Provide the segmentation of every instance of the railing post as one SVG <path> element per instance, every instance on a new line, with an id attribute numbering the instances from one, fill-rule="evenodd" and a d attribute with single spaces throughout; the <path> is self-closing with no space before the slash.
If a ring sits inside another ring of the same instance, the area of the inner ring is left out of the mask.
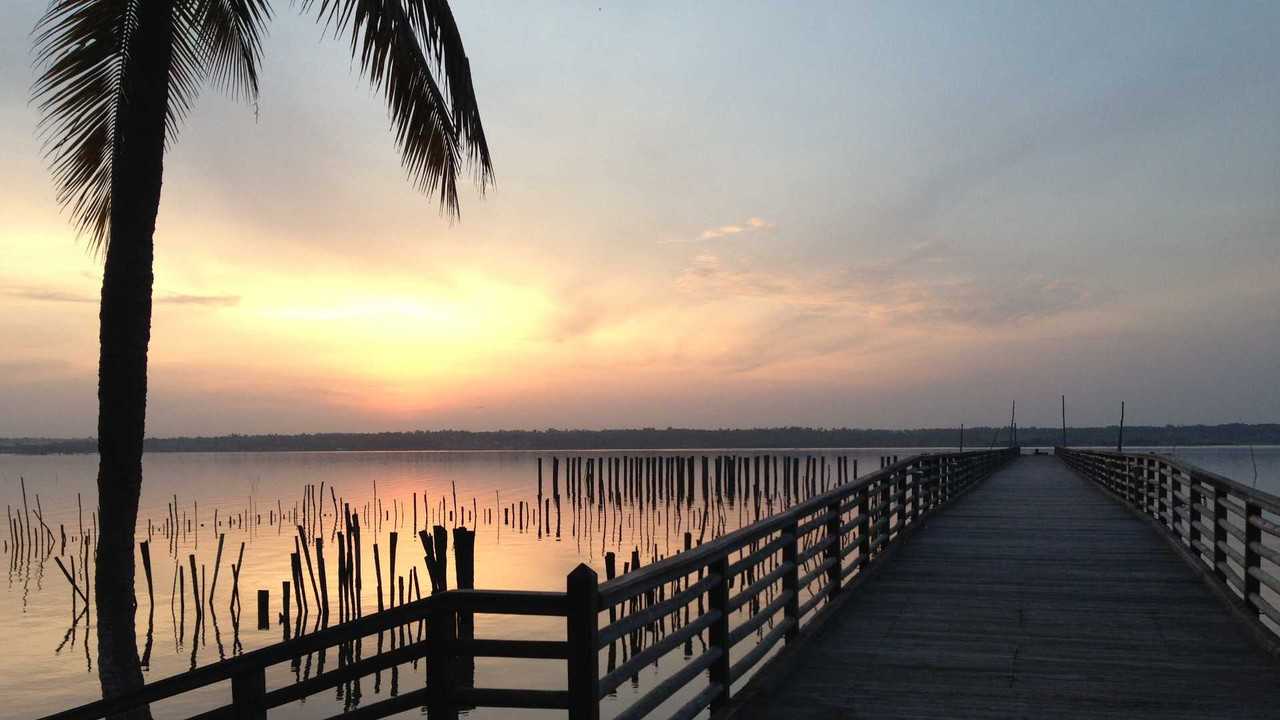
<path id="1" fill-rule="evenodd" d="M 1158 471 L 1157 461 L 1153 458 L 1144 459 L 1141 469 L 1140 476 L 1140 483 L 1138 489 L 1138 498 L 1141 504 L 1139 510 L 1145 515 L 1150 514 L 1149 503 L 1150 480 L 1154 472 Z"/>
<path id="2" fill-rule="evenodd" d="M 841 571 L 842 536 L 840 531 L 841 523 L 840 507 L 842 503 L 842 499 L 837 499 L 827 506 L 827 511 L 829 515 L 826 527 L 827 538 L 834 538 L 833 542 L 827 547 L 824 554 L 825 560 L 834 562 L 827 573 L 830 600 L 841 590 L 842 569 Z"/>
<path id="3" fill-rule="evenodd" d="M 719 612 L 719 617 L 709 626 L 709 638 L 711 647 L 719 650 L 720 654 L 709 668 L 709 682 L 720 687 L 710 704 L 710 710 L 713 715 L 726 706 L 730 698 L 731 676 L 730 653 L 728 559 L 727 555 L 710 562 L 709 572 L 718 579 L 708 592 L 709 607 L 712 612 Z"/>
<path id="4" fill-rule="evenodd" d="M 909 484 L 911 488 L 911 509 L 909 515 L 909 524 L 913 524 L 918 519 L 920 507 L 919 476 L 919 470 L 917 465 L 912 465 L 905 474 L 905 478 L 904 483 Z"/>
<path id="5" fill-rule="evenodd" d="M 858 534 L 859 554 L 858 561 L 859 571 L 865 568 L 869 561 L 870 544 L 869 539 L 869 516 L 868 485 L 863 485 L 858 492 L 858 507 L 859 519 Z"/>
<path id="6" fill-rule="evenodd" d="M 236 720 L 266 720 L 267 716 L 266 695 L 266 674 L 265 667 L 258 667 L 245 670 L 232 676 L 231 681 L 233 716 Z"/>
<path id="7" fill-rule="evenodd" d="M 1226 572 L 1219 566 L 1227 562 L 1227 556 L 1223 546 L 1228 542 L 1226 525 L 1228 521 L 1227 508 L 1224 502 L 1227 496 L 1227 491 L 1215 481 L 1214 486 L 1214 512 L 1213 563 L 1213 572 L 1220 582 L 1226 585 Z"/>
<path id="8" fill-rule="evenodd" d="M 884 540 L 881 551 L 888 546 L 888 543 L 892 536 L 893 514 L 892 494 L 893 490 L 893 476 L 891 474 L 880 482 L 880 507 L 883 511 L 883 517 L 880 519 L 885 521 L 883 532 L 884 536 Z"/>
<path id="9" fill-rule="evenodd" d="M 1244 502 L 1245 506 L 1244 529 L 1245 534 L 1244 551 L 1245 565 L 1242 572 L 1244 583 L 1243 598 L 1247 607 L 1254 613 L 1260 613 L 1260 609 L 1254 599 L 1260 595 L 1260 580 L 1252 574 L 1253 570 L 1260 569 L 1260 555 L 1256 548 L 1261 545 L 1261 528 L 1254 524 L 1254 520 L 1261 520 L 1261 508 L 1257 503 L 1251 502 L 1246 498 Z"/>
<path id="10" fill-rule="evenodd" d="M 568 649 L 568 669 L 569 719 L 574 720 L 599 720 L 599 631 L 598 624 L 599 604 L 598 577 L 595 571 L 585 564 L 581 564 L 567 576 L 567 603 L 566 630 Z"/>
<path id="11" fill-rule="evenodd" d="M 785 617 L 794 621 L 784 635 L 788 644 L 792 643 L 798 635 L 799 627 L 799 589 L 798 534 L 798 525 L 797 521 L 793 521 L 783 529 L 782 534 L 787 541 L 783 546 L 783 563 L 791 563 L 791 568 L 782 576 L 782 587 L 784 592 L 789 591 L 791 594 L 785 606 L 784 613 Z"/>
<path id="12" fill-rule="evenodd" d="M 455 612 L 452 607 L 446 607 L 447 598 L 441 597 L 442 602 L 437 602 L 429 608 L 427 623 L 427 680 L 429 709 L 432 720 L 438 717 L 457 717 L 453 699 L 455 683 L 454 650 L 457 629 Z"/>
<path id="13" fill-rule="evenodd" d="M 1192 550 L 1197 558 L 1201 557 L 1201 550 L 1197 547 L 1197 543 L 1202 541 L 1201 532 L 1197 526 L 1202 523 L 1202 516 L 1196 505 L 1203 505 L 1203 499 L 1197 482 L 1194 477 L 1189 477 L 1188 484 L 1189 505 L 1188 510 L 1189 519 L 1188 526 L 1188 539 Z"/>

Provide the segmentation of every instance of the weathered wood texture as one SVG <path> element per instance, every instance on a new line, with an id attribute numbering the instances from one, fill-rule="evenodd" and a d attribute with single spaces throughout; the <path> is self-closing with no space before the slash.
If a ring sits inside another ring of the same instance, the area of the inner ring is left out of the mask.
<path id="1" fill-rule="evenodd" d="M 800 650 L 775 692 L 736 713 L 737 717 L 836 718 L 1207 718 L 1275 718 L 1280 710 L 1280 665 L 1250 642 L 1244 629 L 1151 528 L 1051 455 L 1019 458 L 925 525 L 882 572 L 868 580 L 808 646 Z"/>

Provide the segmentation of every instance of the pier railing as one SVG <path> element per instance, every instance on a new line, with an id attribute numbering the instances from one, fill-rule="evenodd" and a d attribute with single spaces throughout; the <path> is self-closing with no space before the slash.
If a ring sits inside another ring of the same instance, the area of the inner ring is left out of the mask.
<path id="1" fill-rule="evenodd" d="M 1238 600 L 1243 609 L 1274 634 L 1280 635 L 1280 498 L 1176 459 L 1160 455 L 1056 448 L 1054 452 L 1079 473 L 1105 487 L 1134 510 L 1155 520 L 1163 530 L 1216 578 L 1216 582 Z"/>
<path id="2" fill-rule="evenodd" d="M 459 590 L 443 592 L 145 685 L 134 693 L 94 702 L 49 716 L 44 720 L 98 720 L 220 683 L 230 683 L 231 703 L 193 716 L 199 719 L 263 720 L 269 710 L 392 667 L 425 660 L 426 685 L 337 715 L 343 718 L 379 718 L 425 706 L 434 720 L 466 707 L 564 709 L 573 720 L 599 719 L 602 701 L 645 668 L 678 650 L 684 659 L 672 673 L 617 711 L 616 717 L 633 720 L 647 716 L 675 695 L 688 700 L 665 713 L 671 718 L 691 718 L 708 707 L 713 712 L 727 705 L 734 687 L 759 670 L 779 643 L 794 641 L 825 603 L 831 603 L 851 580 L 868 569 L 924 519 L 1018 454 L 1012 449 L 915 455 L 838 486 L 780 513 L 601 584 L 592 568 L 582 564 L 567 577 L 566 592 Z M 473 687 L 475 658 L 532 658 L 565 663 L 566 690 Z M 565 640 L 474 639 L 475 614 L 546 616 L 565 619 Z M 268 691 L 267 669 L 327 649 L 337 649 L 338 668 Z M 361 657 L 359 640 L 384 633 L 398 633 L 402 641 L 383 653 Z M 617 647 L 623 646 L 624 661 L 616 663 Z M 608 657 L 601 673 L 601 653 Z"/>

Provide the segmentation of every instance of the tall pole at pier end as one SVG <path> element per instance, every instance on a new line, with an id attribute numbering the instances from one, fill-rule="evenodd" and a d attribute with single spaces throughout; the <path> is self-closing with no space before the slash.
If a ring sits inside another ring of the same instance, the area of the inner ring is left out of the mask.
<path id="1" fill-rule="evenodd" d="M 1014 447 L 1017 443 L 1016 436 L 1016 401 L 1013 401 L 1011 410 L 1010 433 L 1010 447 Z"/>
<path id="2" fill-rule="evenodd" d="M 1067 445 L 1066 417 L 1065 414 L 1065 393 L 1062 396 L 1062 432 L 1061 445 L 1066 448 Z"/>
<path id="3" fill-rule="evenodd" d="M 1123 452 L 1123 437 L 1125 413 L 1125 402 L 1121 401 L 1121 409 L 1119 429 L 1118 435 L 1117 452 Z"/>

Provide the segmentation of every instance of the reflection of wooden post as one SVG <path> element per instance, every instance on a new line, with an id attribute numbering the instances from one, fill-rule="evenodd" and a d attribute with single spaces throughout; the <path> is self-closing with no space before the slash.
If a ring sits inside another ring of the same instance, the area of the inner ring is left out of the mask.
<path id="1" fill-rule="evenodd" d="M 600 720 L 599 687 L 598 620 L 599 604 L 598 579 L 595 571 L 585 564 L 580 564 L 567 578 L 568 611 L 566 619 L 567 642 L 568 646 L 567 683 L 569 698 L 569 719 L 574 720 Z"/>

